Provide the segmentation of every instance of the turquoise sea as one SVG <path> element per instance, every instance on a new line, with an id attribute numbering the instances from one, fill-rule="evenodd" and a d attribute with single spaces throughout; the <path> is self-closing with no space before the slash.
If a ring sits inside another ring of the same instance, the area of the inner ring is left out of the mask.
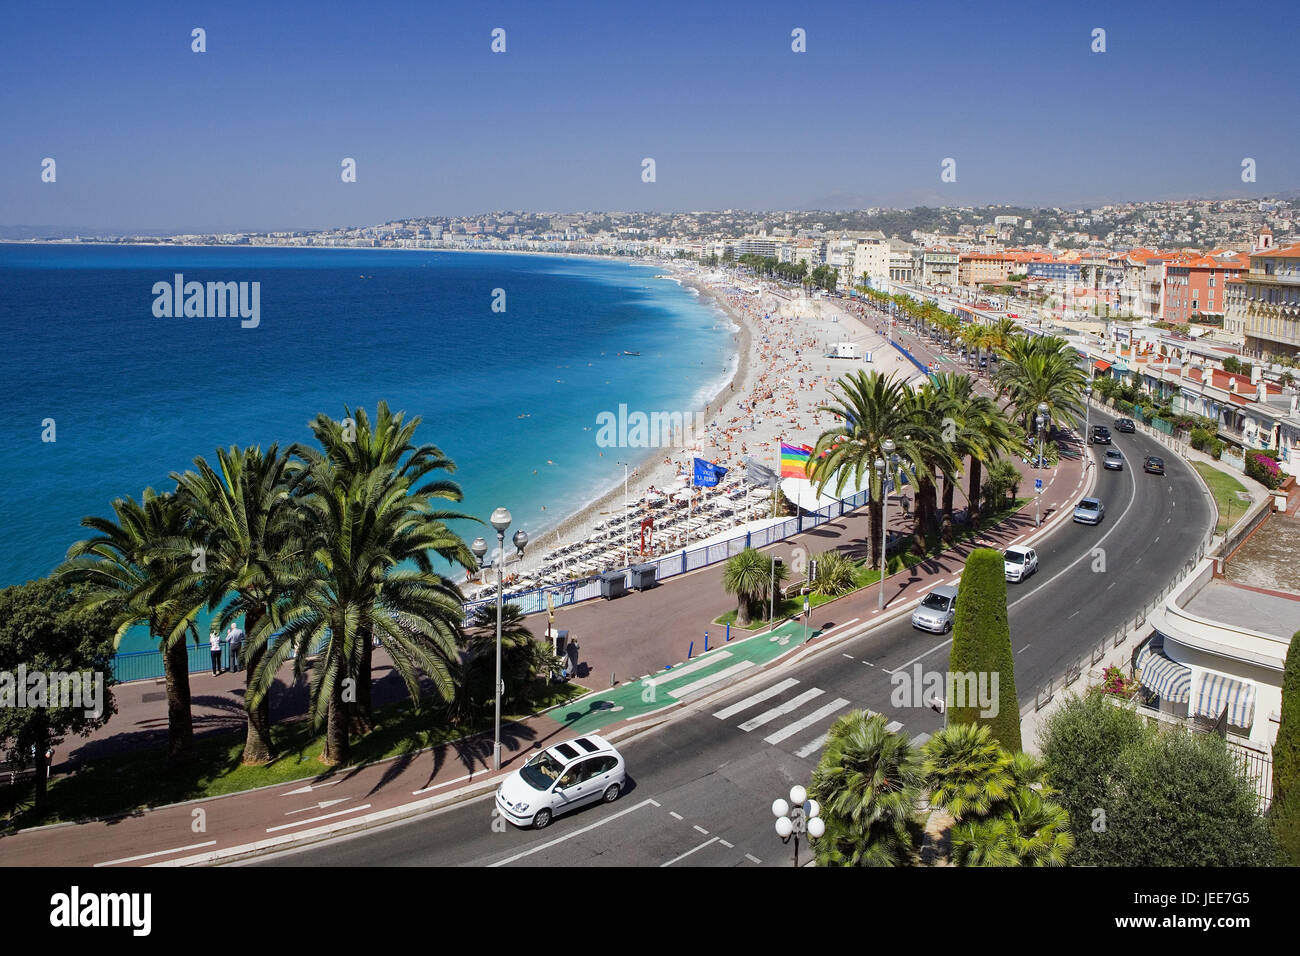
<path id="1" fill-rule="evenodd" d="M 720 312 L 646 265 L 562 257 L 386 250 L 0 244 L 0 430 L 0 518 L 0 587 L 47 574 L 84 533 L 78 522 L 87 514 L 110 515 L 112 498 L 172 487 L 168 475 L 227 445 L 311 442 L 308 422 L 320 411 L 342 418 L 345 405 L 373 410 L 379 399 L 424 419 L 417 438 L 437 445 L 457 463 L 466 512 L 484 519 L 500 504 L 533 536 L 622 480 L 619 450 L 596 447 L 597 414 L 627 404 L 631 410 L 684 412 L 698 408 L 725 382 L 733 356 L 732 328 Z M 180 273 L 186 282 L 260 282 L 259 324 L 245 329 L 238 317 L 157 317 L 153 287 Z M 148 641 L 132 636 L 121 650 L 150 649 Z M 483 531 L 468 523 L 458 530 L 469 539 Z M 506 311 L 492 310 L 501 289 Z"/>

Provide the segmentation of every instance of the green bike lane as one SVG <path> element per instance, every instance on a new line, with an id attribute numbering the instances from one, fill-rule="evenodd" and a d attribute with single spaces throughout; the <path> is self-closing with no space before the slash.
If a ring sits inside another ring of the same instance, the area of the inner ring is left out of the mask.
<path id="1" fill-rule="evenodd" d="M 664 710 L 684 700 L 721 688 L 724 684 L 758 671 L 761 667 L 804 643 L 804 625 L 801 618 L 795 618 L 770 631 L 733 639 L 671 667 L 616 687 L 549 710 L 545 715 L 572 733 L 589 733 L 620 722 Z M 807 640 L 818 637 L 823 631 L 808 629 Z"/>

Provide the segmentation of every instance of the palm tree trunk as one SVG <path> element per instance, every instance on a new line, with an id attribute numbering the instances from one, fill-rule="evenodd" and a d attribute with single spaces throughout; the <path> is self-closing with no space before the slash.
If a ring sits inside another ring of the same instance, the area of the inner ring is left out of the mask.
<path id="1" fill-rule="evenodd" d="M 37 710 L 33 724 L 33 735 L 32 740 L 35 751 L 34 809 L 38 815 L 45 808 L 47 793 L 47 771 L 46 753 L 48 746 L 48 718 L 44 710 Z"/>
<path id="2" fill-rule="evenodd" d="M 373 636 L 368 628 L 361 635 L 362 644 L 361 651 L 361 659 L 357 681 L 356 701 L 351 706 L 351 721 L 352 732 L 360 736 L 370 732 L 374 727 L 372 704 L 372 674 Z"/>
<path id="3" fill-rule="evenodd" d="M 320 758 L 323 763 L 334 765 L 347 761 L 349 752 L 349 719 L 350 713 L 348 704 L 342 700 L 340 689 L 334 689 L 328 709 L 325 745 Z"/>
<path id="4" fill-rule="evenodd" d="M 868 540 L 868 552 L 871 569 L 880 568 L 882 556 L 880 552 L 881 542 L 882 500 L 872 499 L 869 504 L 869 516 L 867 536 Z"/>
<path id="5" fill-rule="evenodd" d="M 183 634 L 164 651 L 163 658 L 168 708 L 168 760 L 174 762 L 189 760 L 192 754 L 193 736 L 187 646 Z"/>
<path id="6" fill-rule="evenodd" d="M 247 688 L 266 654 L 266 641 L 261 641 L 254 645 L 251 639 L 262 617 L 262 613 L 249 611 L 245 620 L 248 649 L 247 658 L 244 663 L 246 684 L 245 695 L 245 706 L 247 717 L 246 742 L 242 758 L 242 765 L 263 765 L 270 762 L 274 757 L 270 731 L 270 690 L 257 707 L 249 707 L 250 696 Z"/>
<path id="7" fill-rule="evenodd" d="M 946 541 L 951 541 L 952 533 L 954 502 L 954 496 L 957 483 L 945 474 L 944 480 L 943 501 L 942 535 Z"/>
<path id="8" fill-rule="evenodd" d="M 982 463 L 978 457 L 971 456 L 970 475 L 968 490 L 968 512 L 971 524 L 974 525 L 978 518 L 979 510 Z"/>

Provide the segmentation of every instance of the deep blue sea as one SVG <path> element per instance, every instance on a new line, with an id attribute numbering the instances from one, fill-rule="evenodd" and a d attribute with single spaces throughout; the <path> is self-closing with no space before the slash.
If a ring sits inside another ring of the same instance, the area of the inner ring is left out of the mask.
<path id="1" fill-rule="evenodd" d="M 168 476 L 223 446 L 313 441 L 307 424 L 320 411 L 341 419 L 345 405 L 373 411 L 379 399 L 423 419 L 416 440 L 435 444 L 455 461 L 466 512 L 484 519 L 500 504 L 532 535 L 545 530 L 622 479 L 619 450 L 597 448 L 596 415 L 624 404 L 643 411 L 698 409 L 726 378 L 733 357 L 732 328 L 719 312 L 647 266 L 575 258 L 424 251 L 0 244 L 0 490 L 0 587 L 47 574 L 86 531 L 78 524 L 84 515 L 110 515 L 112 498 L 174 487 Z M 260 325 L 243 329 L 239 318 L 155 317 L 153 287 L 180 272 L 186 282 L 260 282 Z M 41 441 L 45 419 L 54 419 L 56 442 Z M 492 311 L 495 289 L 505 291 L 505 312 Z M 468 539 L 484 531 L 468 523 L 456 529 Z"/>

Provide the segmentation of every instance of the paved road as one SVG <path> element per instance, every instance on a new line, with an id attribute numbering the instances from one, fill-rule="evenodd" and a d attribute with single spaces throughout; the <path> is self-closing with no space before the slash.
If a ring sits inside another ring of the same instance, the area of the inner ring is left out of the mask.
<path id="1" fill-rule="evenodd" d="M 791 865 L 793 850 L 776 839 L 768 806 L 794 783 L 808 783 L 820 751 L 819 741 L 837 715 L 861 706 L 883 714 L 914 740 L 936 731 L 943 719 L 916 698 L 897 705 L 890 672 L 910 673 L 918 662 L 925 670 L 946 670 L 948 640 L 914 630 L 902 619 L 790 667 L 775 669 L 695 714 L 637 738 L 622 746 L 633 782 L 618 803 L 591 807 L 561 818 L 544 831 L 521 831 L 493 819 L 491 798 L 480 799 L 398 825 L 258 861 L 258 865 Z M 1032 699 L 1035 688 L 1137 613 L 1193 554 L 1211 520 L 1208 504 L 1187 464 L 1166 454 L 1167 477 L 1146 476 L 1139 468 L 1144 455 L 1163 451 L 1143 435 L 1116 435 L 1116 445 L 1130 462 L 1123 472 L 1099 472 L 1096 493 L 1106 503 L 1106 519 L 1097 527 L 1067 524 L 1039 545 L 1041 571 L 1026 583 L 1008 586 L 1018 694 L 1023 704 Z"/>

